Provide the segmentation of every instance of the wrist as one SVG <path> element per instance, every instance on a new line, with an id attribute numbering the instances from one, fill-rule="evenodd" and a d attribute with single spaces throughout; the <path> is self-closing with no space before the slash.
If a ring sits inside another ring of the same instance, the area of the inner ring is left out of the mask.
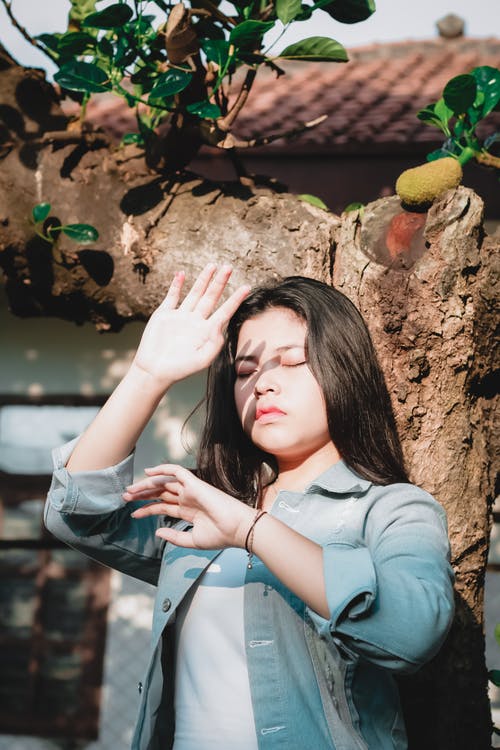
<path id="1" fill-rule="evenodd" d="M 235 542 L 234 546 L 245 549 L 245 543 L 247 538 L 248 532 L 254 521 L 258 511 L 256 509 L 242 503 L 241 516 L 237 529 L 235 537 Z"/>
<path id="2" fill-rule="evenodd" d="M 149 394 L 159 401 L 174 383 L 174 379 L 164 378 L 161 379 L 145 370 L 133 361 L 123 380 L 126 383 L 131 387 L 136 387 L 143 394 Z"/>

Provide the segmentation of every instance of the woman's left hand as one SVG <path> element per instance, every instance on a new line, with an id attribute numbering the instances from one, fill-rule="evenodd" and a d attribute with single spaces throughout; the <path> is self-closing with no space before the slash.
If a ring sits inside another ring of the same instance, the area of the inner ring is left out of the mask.
<path id="1" fill-rule="evenodd" d="M 181 547 L 203 549 L 223 549 L 229 547 L 244 547 L 246 534 L 252 522 L 255 511 L 248 506 L 198 478 L 186 468 L 175 464 L 163 464 L 146 470 L 147 478 L 128 486 L 123 498 L 126 502 L 159 498 L 154 502 L 143 506 L 132 513 L 133 518 L 142 518 L 155 515 L 163 515 L 188 521 L 194 527 L 189 531 L 180 531 L 166 527 L 161 527 L 156 531 L 156 535 Z"/>

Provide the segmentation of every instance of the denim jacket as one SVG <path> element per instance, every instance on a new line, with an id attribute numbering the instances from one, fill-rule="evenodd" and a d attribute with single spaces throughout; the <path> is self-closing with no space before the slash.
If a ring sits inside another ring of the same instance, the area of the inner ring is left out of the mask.
<path id="1" fill-rule="evenodd" d="M 272 515 L 323 547 L 325 587 L 331 616 L 326 620 L 306 606 L 257 559 L 246 575 L 244 607 L 245 639 L 251 693 L 259 750 L 405 750 L 407 742 L 394 674 L 414 671 L 431 658 L 441 646 L 453 618 L 453 573 L 449 563 L 449 548 L 444 510 L 428 493 L 410 484 L 375 485 L 359 476 L 341 460 L 322 474 L 301 493 L 280 491 L 271 509 Z M 117 465 L 101 470 L 69 474 L 65 467 L 76 440 L 54 451 L 55 468 L 45 512 L 45 525 L 56 537 L 100 562 L 157 586 L 151 655 L 144 682 L 132 750 L 167 750 L 172 747 L 175 721 L 173 706 L 174 672 L 174 621 L 178 604 L 220 551 L 182 549 L 160 539 L 154 533 L 159 523 L 187 529 L 188 523 L 158 516 L 134 521 L 129 513 L 141 503 L 125 504 L 120 496 L 133 477 L 132 455 Z"/>

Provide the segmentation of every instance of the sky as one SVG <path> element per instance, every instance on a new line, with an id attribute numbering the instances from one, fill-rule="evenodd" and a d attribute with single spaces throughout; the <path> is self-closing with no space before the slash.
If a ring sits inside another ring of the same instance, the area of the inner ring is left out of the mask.
<path id="1" fill-rule="evenodd" d="M 293 24 L 272 50 L 275 54 L 289 44 L 307 36 L 328 36 L 338 40 L 348 49 L 376 42 L 384 42 L 435 38 L 436 32 L 435 22 L 448 13 L 459 15 L 466 22 L 466 35 L 473 37 L 500 37 L 500 0 L 377 0 L 377 10 L 368 20 L 354 25 L 340 24 L 321 11 L 317 11 L 311 21 Z M 31 35 L 47 32 L 64 31 L 66 27 L 66 18 L 70 4 L 68 0 L 11 0 L 13 13 Z M 0 2 L 0 40 L 21 64 L 44 68 L 50 73 L 54 71 L 48 58 L 26 42 L 18 31 L 12 27 L 2 4 Z M 98 9 L 105 7 L 112 0 L 99 1 Z"/>

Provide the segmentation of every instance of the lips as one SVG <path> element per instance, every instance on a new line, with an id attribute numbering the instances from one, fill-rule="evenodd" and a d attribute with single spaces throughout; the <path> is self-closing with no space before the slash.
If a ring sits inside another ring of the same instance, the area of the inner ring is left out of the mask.
<path id="1" fill-rule="evenodd" d="M 285 415 L 285 412 L 274 406 L 268 407 L 258 407 L 255 416 L 255 420 L 264 423 Z"/>

